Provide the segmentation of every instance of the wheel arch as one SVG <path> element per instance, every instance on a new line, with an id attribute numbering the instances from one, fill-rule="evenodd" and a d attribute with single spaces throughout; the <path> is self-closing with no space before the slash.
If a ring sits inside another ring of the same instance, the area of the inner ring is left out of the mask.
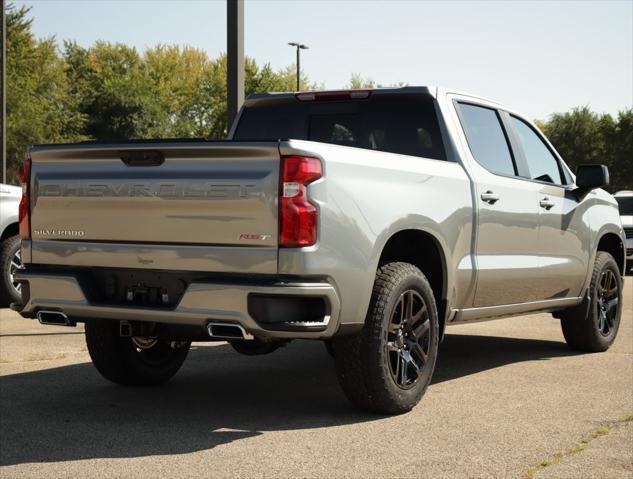
<path id="1" fill-rule="evenodd" d="M 2 232 L 0 236 L 0 242 L 1 242 L 12 236 L 18 235 L 19 233 L 19 223 L 18 225 L 17 221 L 6 226 L 4 230 Z"/>
<path id="2" fill-rule="evenodd" d="M 613 256 L 618 266 L 618 269 L 623 277 L 625 273 L 625 250 L 624 245 L 620 236 L 611 232 L 605 232 L 600 238 L 597 245 L 596 251 L 602 251 L 607 252 Z"/>
<path id="3" fill-rule="evenodd" d="M 448 310 L 447 295 L 448 286 L 447 261 L 445 252 L 439 239 L 428 231 L 417 229 L 402 229 L 392 234 L 383 246 L 378 265 L 394 261 L 400 261 L 412 264 L 420 269 L 428 279 L 436 299 L 440 326 L 440 338 L 443 337 Z"/>

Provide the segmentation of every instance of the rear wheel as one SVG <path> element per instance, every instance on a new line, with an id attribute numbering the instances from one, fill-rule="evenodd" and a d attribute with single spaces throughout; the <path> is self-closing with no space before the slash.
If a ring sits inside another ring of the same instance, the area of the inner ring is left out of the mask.
<path id="1" fill-rule="evenodd" d="M 437 358 L 439 331 L 437 308 L 431 287 L 423 273 L 412 264 L 395 262 L 383 265 L 378 269 L 369 310 L 362 332 L 352 336 L 343 336 L 334 340 L 334 354 L 339 381 L 345 393 L 352 403 L 364 409 L 387 414 L 397 414 L 409 411 L 420 401 L 431 380 Z"/>
<path id="2" fill-rule="evenodd" d="M 119 332 L 119 322 L 115 320 L 92 320 L 85 323 L 85 335 L 89 354 L 97 370 L 107 379 L 113 382 L 125 385 L 153 385 L 166 382 L 179 370 L 187 356 L 191 343 L 181 341 L 177 342 L 148 337 L 120 337 Z"/>
<path id="3" fill-rule="evenodd" d="M 610 253 L 599 251 L 596 257 L 590 285 L 590 298 L 588 308 L 573 308 L 561 313 L 561 324 L 563 333 L 567 343 L 572 349 L 589 352 L 598 352 L 605 351 L 609 348 L 616 338 L 620 322 L 622 298 L 622 281 L 619 268 Z"/>

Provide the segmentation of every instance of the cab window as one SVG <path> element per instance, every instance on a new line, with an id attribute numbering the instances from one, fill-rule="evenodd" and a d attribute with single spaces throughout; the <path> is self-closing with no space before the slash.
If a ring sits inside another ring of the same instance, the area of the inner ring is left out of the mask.
<path id="1" fill-rule="evenodd" d="M 558 161 L 543 141 L 533 129 L 525 122 L 517 117 L 511 116 L 511 122 L 517 134 L 519 142 L 525 157 L 531 179 L 559 185 L 564 184 L 561 174 L 560 167 Z"/>
<path id="2" fill-rule="evenodd" d="M 469 147 L 475 160 L 489 171 L 500 174 L 512 176 L 516 175 L 516 170 L 506 136 L 502 126 L 500 117 L 496 110 L 490 108 L 463 103 L 459 103 L 459 108 L 462 125 Z"/>

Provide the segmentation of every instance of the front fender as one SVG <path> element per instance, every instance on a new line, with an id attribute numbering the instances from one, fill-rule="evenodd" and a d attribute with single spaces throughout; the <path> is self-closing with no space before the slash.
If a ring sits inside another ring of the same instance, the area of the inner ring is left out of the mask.
<path id="1" fill-rule="evenodd" d="M 618 237 L 622 248 L 625 248 L 626 242 L 625 234 L 621 224 L 621 220 L 617 203 L 613 197 L 601 188 L 590 193 L 582 202 L 589 202 L 589 220 L 591 232 L 590 251 L 591 255 L 588 267 L 585 289 L 589 286 L 592 271 L 600 240 L 607 234 L 612 234 Z M 623 250 L 621 271 L 625 271 L 626 255 Z"/>

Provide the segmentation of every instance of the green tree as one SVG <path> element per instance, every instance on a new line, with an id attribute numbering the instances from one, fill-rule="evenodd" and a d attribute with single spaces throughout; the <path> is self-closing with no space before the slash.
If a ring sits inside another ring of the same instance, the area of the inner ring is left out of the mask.
<path id="1" fill-rule="evenodd" d="M 633 187 L 633 175 L 631 171 L 631 163 L 633 159 L 633 149 L 632 145 L 633 129 L 632 110 L 626 110 L 620 113 L 616 122 L 609 114 L 599 115 L 591 111 L 588 106 L 573 108 L 570 112 L 552 114 L 548 122 L 541 122 L 537 123 L 550 140 L 560 154 L 574 172 L 580 164 L 606 164 L 609 168 L 611 180 L 609 189 L 613 191 Z"/>
<path id="2" fill-rule="evenodd" d="M 611 161 L 613 167 L 610 171 L 611 181 L 613 191 L 622 190 L 622 189 L 633 190 L 633 109 L 631 108 L 619 112 L 617 121 L 613 123 L 613 127 L 604 133 L 607 146 L 607 154 Z"/>
<path id="3" fill-rule="evenodd" d="M 71 94 L 65 73 L 66 66 L 58 53 L 54 38 L 36 40 L 31 30 L 32 20 L 28 18 L 29 8 L 23 7 L 17 9 L 10 4 L 7 8 L 7 154 L 8 180 L 17 183 L 17 169 L 29 144 L 71 141 L 77 141 L 83 138 L 80 132 L 86 118 L 78 111 L 76 102 Z"/>
<path id="4" fill-rule="evenodd" d="M 376 84 L 373 79 L 369 78 L 363 78 L 361 74 L 357 73 L 352 73 L 349 83 L 346 88 L 353 89 L 375 88 Z"/>
<path id="5" fill-rule="evenodd" d="M 204 90 L 205 83 L 213 67 L 213 63 L 202 50 L 186 47 L 159 45 L 145 51 L 143 60 L 147 84 L 158 106 L 156 122 L 148 131 L 148 136 L 177 137 L 202 137 L 208 135 L 208 127 L 213 121 L 214 112 Z"/>
<path id="6" fill-rule="evenodd" d="M 204 136 L 211 139 L 217 139 L 224 138 L 228 132 L 227 117 L 227 87 L 226 83 L 227 75 L 227 59 L 225 53 L 212 61 L 212 68 L 206 72 L 203 88 L 204 107 L 210 115 L 206 128 Z M 245 96 L 255 93 L 295 91 L 296 83 L 295 69 L 293 65 L 278 71 L 274 71 L 269 64 L 264 64 L 261 68 L 253 59 L 246 57 L 245 62 Z M 307 75 L 302 75 L 302 84 L 309 89 L 317 89 L 318 85 L 310 81 Z"/>
<path id="7" fill-rule="evenodd" d="M 135 49 L 122 44 L 112 44 L 100 41 L 87 50 L 73 43 L 66 43 L 64 57 L 69 66 L 67 70 L 68 80 L 73 87 L 73 92 L 81 112 L 87 119 L 84 132 L 88 137 L 101 140 L 140 138 L 150 137 L 162 120 L 160 104 L 148 80 L 147 69 L 142 58 Z"/>
<path id="8" fill-rule="evenodd" d="M 600 116 L 591 111 L 588 106 L 575 108 L 570 112 L 553 114 L 545 125 L 545 133 L 569 165 L 575 169 L 579 164 L 601 162 L 605 156 L 605 145 L 603 132 L 612 121 L 609 115 Z"/>
<path id="9" fill-rule="evenodd" d="M 352 73 L 350 80 L 346 88 L 353 89 L 361 89 L 384 88 L 396 88 L 409 86 L 407 82 L 399 82 L 388 84 L 383 84 L 375 82 L 374 80 L 368 77 L 364 77 L 358 73 Z"/>
<path id="10" fill-rule="evenodd" d="M 217 139 L 225 137 L 227 133 L 226 75 L 227 71 L 226 54 L 210 60 L 205 52 L 189 47 L 159 45 L 140 54 L 134 49 L 121 44 L 99 42 L 87 49 L 67 41 L 64 53 L 71 93 L 77 100 L 80 110 L 87 119 L 84 134 L 98 140 L 135 138 L 203 137 Z M 245 58 L 245 94 L 270 91 L 290 91 L 294 88 L 295 78 L 291 67 L 276 72 L 267 64 L 260 68 L 253 59 Z M 304 76 L 304 83 L 311 86 L 308 78 Z"/>

